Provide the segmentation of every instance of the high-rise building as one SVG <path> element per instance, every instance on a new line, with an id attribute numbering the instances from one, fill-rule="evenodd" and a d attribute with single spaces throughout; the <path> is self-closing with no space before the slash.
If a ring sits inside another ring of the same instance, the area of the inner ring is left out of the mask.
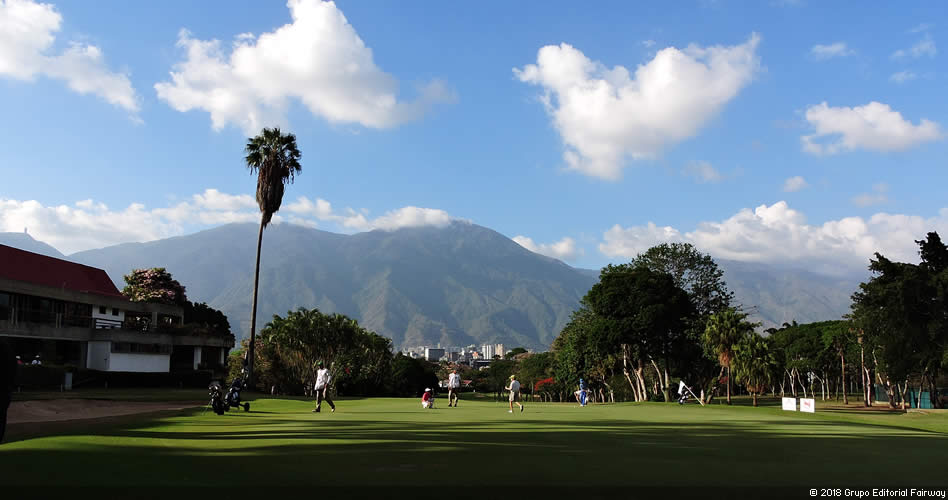
<path id="1" fill-rule="evenodd" d="M 433 361 L 438 362 L 445 354 L 445 350 L 440 348 L 431 348 L 425 347 L 425 359 L 428 361 Z"/>
<path id="2" fill-rule="evenodd" d="M 495 354 L 496 354 L 495 349 L 495 345 L 491 344 L 486 344 L 481 346 L 481 354 L 484 359 L 492 359 Z"/>
<path id="3" fill-rule="evenodd" d="M 499 355 L 503 358 L 506 354 L 506 352 L 505 347 L 503 343 L 499 343 L 495 345 L 495 353 Z"/>

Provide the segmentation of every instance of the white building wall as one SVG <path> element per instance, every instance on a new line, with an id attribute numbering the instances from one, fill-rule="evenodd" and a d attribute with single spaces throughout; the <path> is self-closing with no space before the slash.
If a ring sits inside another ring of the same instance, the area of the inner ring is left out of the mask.
<path id="1" fill-rule="evenodd" d="M 193 365 L 192 369 L 197 370 L 200 363 L 201 363 L 202 353 L 202 346 L 195 346 L 193 350 L 194 351 L 193 356 Z"/>
<path id="2" fill-rule="evenodd" d="M 108 371 L 141 372 L 170 372 L 170 354 L 149 354 L 127 353 L 111 353 L 111 360 Z"/>
<path id="3" fill-rule="evenodd" d="M 93 323 L 96 328 L 107 328 L 110 326 L 105 326 L 105 322 L 112 323 L 116 321 L 120 322 L 124 322 L 125 316 L 125 311 L 118 309 L 118 316 L 112 314 L 115 309 L 117 309 L 110 306 L 102 306 L 94 304 L 93 303 L 92 312 Z M 100 312 L 100 307 L 105 307 L 105 312 L 104 314 Z M 114 327 L 119 328 L 120 324 Z M 105 320 L 104 322 L 95 320 Z"/>
<path id="4" fill-rule="evenodd" d="M 482 353 L 481 351 L 482 356 L 486 359 L 492 359 L 495 354 L 494 349 L 495 346 L 492 344 L 486 344 L 481 347 Z"/>
<path id="5" fill-rule="evenodd" d="M 111 354 L 111 342 L 107 341 L 88 341 L 87 358 L 87 367 L 90 369 L 105 371 L 109 370 L 109 366 Z"/>

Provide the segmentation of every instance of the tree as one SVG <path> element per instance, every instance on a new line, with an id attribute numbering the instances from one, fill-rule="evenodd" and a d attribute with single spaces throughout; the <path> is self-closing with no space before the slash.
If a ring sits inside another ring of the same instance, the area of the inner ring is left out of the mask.
<path id="1" fill-rule="evenodd" d="M 734 347 L 746 336 L 752 332 L 757 325 L 746 321 L 747 313 L 738 312 L 732 307 L 710 316 L 703 337 L 705 344 L 717 357 L 722 370 L 727 370 L 727 404 L 731 405 L 731 367 L 734 356 Z"/>
<path id="2" fill-rule="evenodd" d="M 822 335 L 823 342 L 827 349 L 830 349 L 838 355 L 840 359 L 841 385 L 843 389 L 843 400 L 844 404 L 848 405 L 848 395 L 846 389 L 846 370 L 845 355 L 848 349 L 853 343 L 853 331 L 850 323 L 845 321 L 837 321 L 823 330 Z"/>
<path id="3" fill-rule="evenodd" d="M 665 243 L 650 248 L 631 261 L 632 265 L 670 274 L 676 285 L 687 292 L 696 313 L 686 332 L 684 341 L 676 345 L 676 351 L 671 358 L 676 365 L 672 367 L 680 376 L 687 379 L 696 387 L 702 388 L 700 399 L 703 404 L 710 401 L 713 396 L 711 389 L 716 380 L 715 376 L 717 364 L 714 359 L 706 354 L 701 340 L 708 318 L 713 314 L 721 311 L 730 306 L 734 299 L 734 293 L 729 291 L 723 278 L 723 272 L 709 255 L 703 254 L 690 243 Z"/>
<path id="4" fill-rule="evenodd" d="M 519 354 L 523 354 L 528 352 L 525 348 L 521 347 L 515 347 L 504 355 L 504 359 L 512 359 Z"/>
<path id="5" fill-rule="evenodd" d="M 936 389 L 938 374 L 943 369 L 948 345 L 948 248 L 936 233 L 930 232 L 925 240 L 916 241 L 920 248 L 921 261 L 919 265 L 894 262 L 877 253 L 868 266 L 873 275 L 868 282 L 860 284 L 860 290 L 853 295 L 853 316 L 861 331 L 879 346 L 879 357 L 889 376 L 900 385 L 900 392 L 904 395 L 910 378 L 917 379 L 920 387 L 928 383 L 931 401 L 936 408 L 941 406 Z"/>
<path id="6" fill-rule="evenodd" d="M 187 301 L 185 288 L 164 268 L 151 268 L 149 269 L 136 269 L 124 277 L 126 284 L 121 293 L 130 300 L 136 302 L 144 302 L 170 304 L 183 306 Z"/>
<path id="7" fill-rule="evenodd" d="M 295 134 L 282 134 L 279 128 L 264 128 L 261 134 L 249 139 L 245 148 L 245 161 L 252 174 L 258 173 L 256 198 L 261 214 L 261 220 L 258 235 L 251 314 L 248 370 L 247 381 L 252 381 L 253 375 L 257 298 L 259 282 L 260 258 L 263 232 L 275 213 L 280 209 L 286 182 L 292 183 L 301 170 L 300 160 L 301 154 L 297 146 Z"/>
<path id="8" fill-rule="evenodd" d="M 675 345 L 684 339 L 686 330 L 693 320 L 695 309 L 686 292 L 676 285 L 671 275 L 642 267 L 627 265 L 609 265 L 601 271 L 600 281 L 593 286 L 583 300 L 595 314 L 611 321 L 617 335 L 613 344 L 624 351 L 633 349 L 625 346 L 634 346 L 640 356 L 645 356 L 656 370 L 666 402 L 670 401 L 669 361 Z M 657 360 L 662 360 L 665 370 L 660 370 Z M 623 359 L 628 358 L 623 351 Z"/>
<path id="9" fill-rule="evenodd" d="M 754 407 L 758 406 L 758 395 L 766 391 L 766 387 L 770 383 L 775 361 L 768 340 L 752 332 L 735 345 L 733 351 L 733 362 L 735 378 L 743 383 L 752 395 Z"/>

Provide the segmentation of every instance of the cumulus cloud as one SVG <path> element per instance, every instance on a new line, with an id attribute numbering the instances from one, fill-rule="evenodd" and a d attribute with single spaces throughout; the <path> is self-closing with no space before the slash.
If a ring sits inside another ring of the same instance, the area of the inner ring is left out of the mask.
<path id="1" fill-rule="evenodd" d="M 227 194 L 214 189 L 207 189 L 184 200 L 164 207 L 148 208 L 139 203 L 134 203 L 123 209 L 112 209 L 103 203 L 88 199 L 78 201 L 71 205 L 46 206 L 35 200 L 24 201 L 0 198 L 0 232 L 20 232 L 25 226 L 33 237 L 50 244 L 66 254 L 128 242 L 142 242 L 165 238 L 228 223 L 260 223 L 260 214 L 254 197 L 247 194 Z M 373 219 L 368 219 L 365 213 L 349 208 L 337 212 L 327 200 L 302 197 L 291 203 L 283 205 L 283 209 L 272 219 L 275 224 L 285 223 L 314 228 L 326 221 L 341 231 L 394 230 L 406 227 L 432 226 L 443 227 L 455 221 L 466 221 L 451 216 L 442 210 L 409 206 L 393 210 Z"/>
<path id="2" fill-rule="evenodd" d="M 924 143 L 942 139 L 943 133 L 938 123 L 922 118 L 918 125 L 913 124 L 888 105 L 873 101 L 863 106 L 849 107 L 829 107 L 826 102 L 807 108 L 805 115 L 806 119 L 814 129 L 814 133 L 801 137 L 803 150 L 812 154 L 825 155 L 860 149 L 882 152 L 900 151 L 909 149 Z M 824 138 L 826 142 L 817 142 Z"/>
<path id="3" fill-rule="evenodd" d="M 584 254 L 583 249 L 579 248 L 573 238 L 569 237 L 565 237 L 558 241 L 550 244 L 537 244 L 531 238 L 519 235 L 511 239 L 532 252 L 565 261 L 573 261 Z"/>
<path id="4" fill-rule="evenodd" d="M 901 49 L 894 52 L 891 56 L 892 59 L 899 60 L 912 58 L 913 59 L 917 59 L 926 56 L 933 58 L 937 53 L 937 47 L 930 35 L 926 35 L 923 39 L 919 41 L 911 47 L 907 49 Z"/>
<path id="5" fill-rule="evenodd" d="M 127 74 L 111 71 L 107 66 L 101 49 L 94 45 L 72 41 L 65 50 L 55 51 L 56 34 L 61 30 L 62 17 L 53 5 L 26 0 L 0 0 L 0 75 L 17 80 L 31 81 L 40 76 L 64 81 L 70 89 L 80 94 L 93 94 L 116 106 L 128 111 L 135 117 L 140 108 L 139 99 L 132 86 Z"/>
<path id="6" fill-rule="evenodd" d="M 802 176 L 795 176 L 787 179 L 784 183 L 783 187 L 783 191 L 788 192 L 796 192 L 808 187 L 808 184 Z"/>
<path id="7" fill-rule="evenodd" d="M 292 213 L 312 217 L 321 221 L 329 221 L 340 225 L 345 228 L 363 231 L 378 229 L 390 231 L 408 227 L 419 227 L 426 226 L 443 227 L 455 221 L 462 220 L 452 216 L 443 210 L 437 209 L 408 206 L 390 211 L 374 219 L 368 219 L 365 215 L 349 207 L 340 212 L 334 210 L 330 202 L 318 198 L 314 201 L 306 197 L 299 197 L 296 201 L 286 206 L 286 210 Z"/>
<path id="8" fill-rule="evenodd" d="M 856 52 L 849 48 L 845 42 L 836 42 L 828 45 L 822 45 L 818 44 L 813 46 L 810 51 L 811 57 L 816 60 L 825 60 L 837 57 L 844 57 L 852 55 Z"/>
<path id="9" fill-rule="evenodd" d="M 608 67 L 587 57 L 578 49 L 566 43 L 546 46 L 539 50 L 536 63 L 513 69 L 516 79 L 542 88 L 541 100 L 565 144 L 564 160 L 567 166 L 584 174 L 608 180 L 619 179 L 625 161 L 653 157 L 667 147 L 693 136 L 752 80 L 760 67 L 756 50 L 761 38 L 753 33 L 746 42 L 740 45 L 703 47 L 691 45 L 683 49 L 671 47 L 660 50 L 652 60 L 638 66 L 633 73 L 623 66 Z"/>
<path id="10" fill-rule="evenodd" d="M 817 225 L 808 224 L 803 214 L 790 208 L 786 202 L 781 201 L 769 206 L 765 204 L 752 209 L 746 208 L 724 221 L 700 223 L 693 231 L 683 233 L 673 227 L 659 227 L 651 222 L 644 226 L 624 227 L 617 225 L 606 231 L 599 248 L 602 253 L 610 257 L 632 258 L 650 247 L 663 242 L 688 242 L 717 258 L 753 262 L 762 262 L 784 264 L 793 263 L 824 272 L 863 271 L 875 251 L 900 261 L 918 262 L 917 247 L 913 241 L 922 239 L 928 231 L 948 232 L 948 208 L 941 209 L 936 216 L 928 218 L 910 215 L 878 213 L 866 219 L 859 217 L 847 217 Z"/>
<path id="11" fill-rule="evenodd" d="M 298 100 L 314 115 L 333 123 L 350 123 L 372 128 L 387 128 L 420 118 L 432 105 L 453 100 L 454 96 L 444 83 L 436 80 L 419 86 L 417 99 L 410 101 L 399 99 L 398 81 L 376 65 L 373 54 L 334 3 L 315 0 L 289 0 L 287 4 L 293 22 L 258 36 L 250 33 L 237 34 L 229 51 L 217 40 L 201 40 L 182 29 L 177 45 L 187 53 L 185 59 L 174 65 L 170 81 L 156 83 L 157 96 L 178 111 L 203 110 L 210 114 L 213 128 L 218 130 L 228 125 L 236 125 L 249 135 L 258 132 L 261 127 L 285 124 L 285 114 L 292 101 Z"/>
<path id="12" fill-rule="evenodd" d="M 688 164 L 683 170 L 684 175 L 692 178 L 701 183 L 715 183 L 720 181 L 723 179 L 723 175 L 708 162 L 704 161 L 696 161 Z"/>
<path id="13" fill-rule="evenodd" d="M 855 205 L 862 207 L 866 207 L 874 205 L 881 204 L 888 202 L 888 195 L 887 195 L 889 188 L 887 184 L 883 183 L 878 183 L 873 186 L 871 193 L 863 193 L 853 198 L 852 201 Z"/>

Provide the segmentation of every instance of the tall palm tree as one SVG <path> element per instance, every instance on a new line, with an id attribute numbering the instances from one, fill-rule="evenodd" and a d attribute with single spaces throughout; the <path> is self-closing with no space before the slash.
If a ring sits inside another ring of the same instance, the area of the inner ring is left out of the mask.
<path id="1" fill-rule="evenodd" d="M 252 304 L 250 339 L 248 354 L 248 385 L 252 385 L 255 341 L 255 329 L 262 239 L 264 230 L 281 206 L 286 183 L 292 183 L 301 171 L 300 159 L 301 155 L 296 143 L 295 134 L 282 134 L 279 128 L 264 128 L 260 134 L 248 140 L 245 149 L 245 161 L 252 174 L 258 173 L 256 198 L 261 214 L 261 219 L 258 236 Z"/>
<path id="2" fill-rule="evenodd" d="M 739 343 L 734 346 L 734 357 L 732 361 L 736 378 L 744 383 L 752 395 L 754 408 L 758 406 L 758 394 L 764 392 L 768 383 L 772 381 L 773 367 L 777 364 L 770 348 L 770 344 L 768 340 L 756 334 L 752 333 L 743 338 Z"/>
<path id="3" fill-rule="evenodd" d="M 714 314 L 709 317 L 703 337 L 705 343 L 718 358 L 722 370 L 727 369 L 727 403 L 731 405 L 731 366 L 734 356 L 734 348 L 748 333 L 753 331 L 755 324 L 745 321 L 747 314 L 737 311 L 733 308 L 729 308 Z"/>

